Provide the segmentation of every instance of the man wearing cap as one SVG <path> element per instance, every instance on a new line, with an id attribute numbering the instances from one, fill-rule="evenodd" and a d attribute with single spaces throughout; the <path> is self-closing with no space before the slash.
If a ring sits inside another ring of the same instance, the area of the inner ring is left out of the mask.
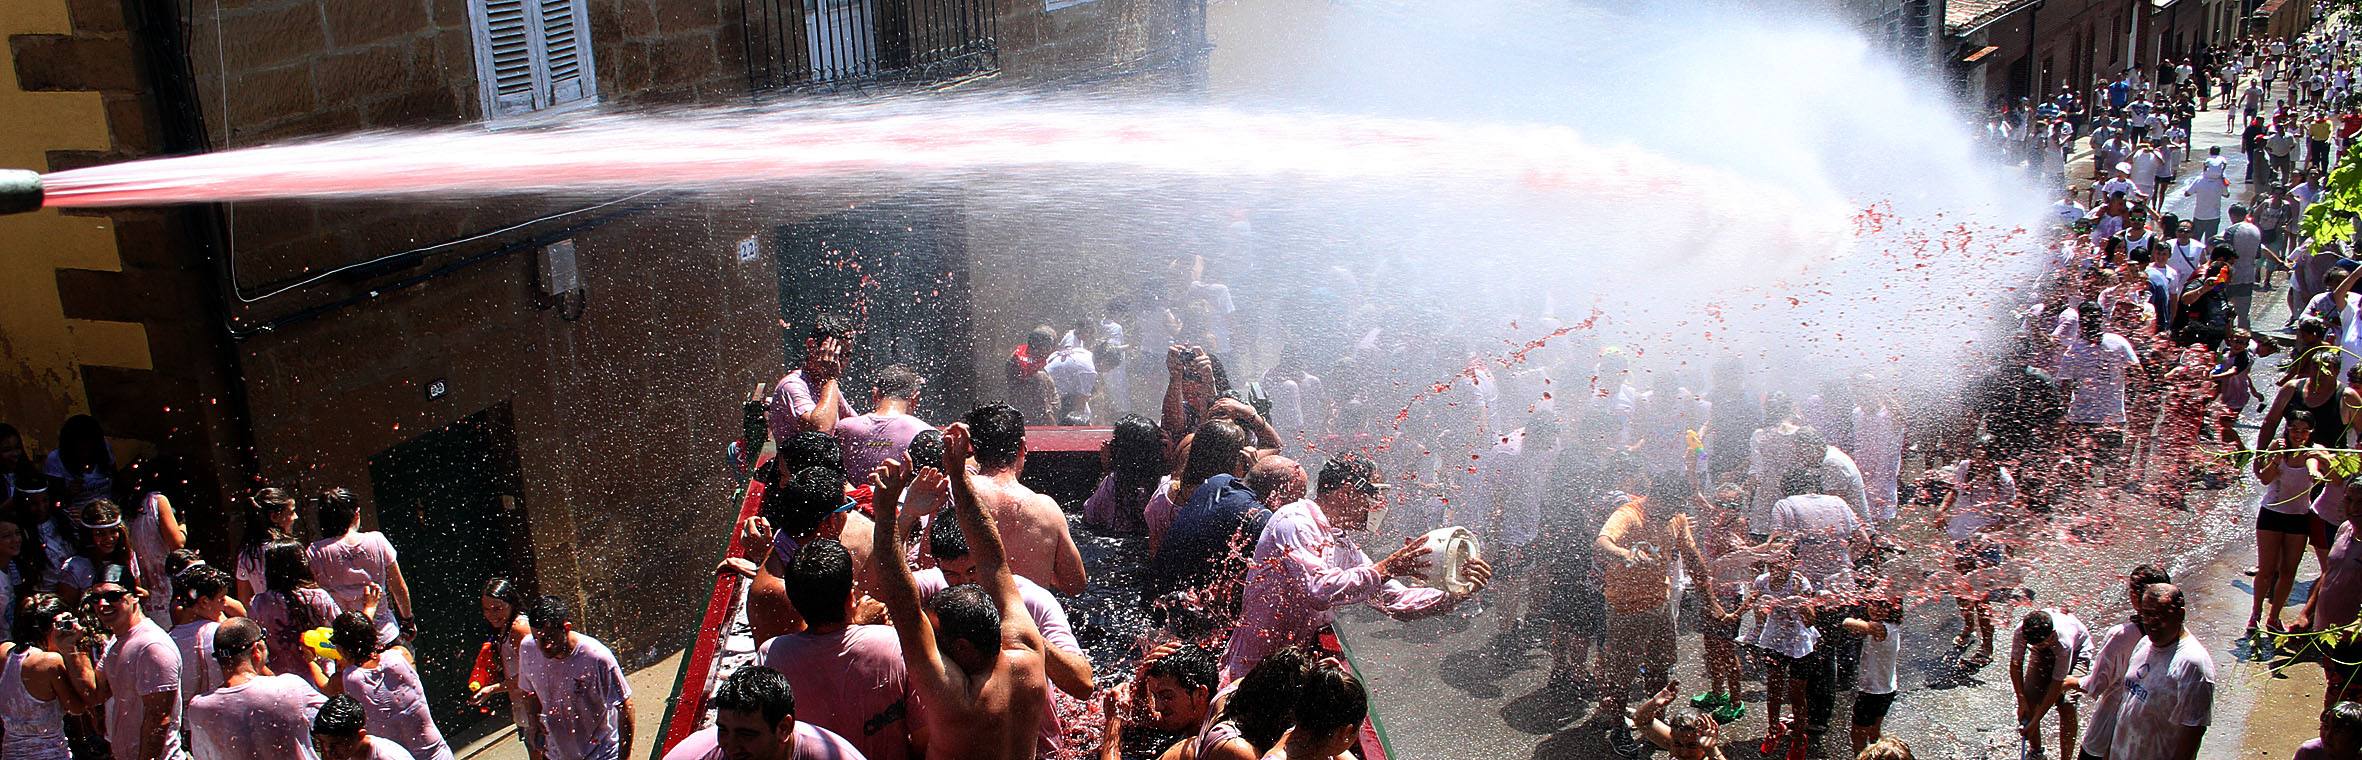
<path id="1" fill-rule="evenodd" d="M 99 567 L 83 598 L 115 638 L 103 655 L 90 701 L 104 701 L 108 740 L 115 760 L 172 760 L 181 756 L 180 735 L 181 703 L 179 697 L 181 661 L 177 645 L 165 631 L 141 612 L 129 571 L 124 566 L 111 564 Z M 89 658 L 87 650 L 75 652 L 76 657 Z"/>
<path id="2" fill-rule="evenodd" d="M 1233 632 L 1223 662 L 1224 681 L 1244 675 L 1266 655 L 1291 645 L 1314 643 L 1320 630 L 1332 622 L 1337 608 L 1366 602 L 1400 620 L 1442 614 L 1467 597 L 1432 588 L 1412 588 L 1392 578 L 1422 574 L 1435 559 L 1413 536 L 1403 547 L 1374 563 L 1343 531 L 1365 529 L 1371 511 L 1382 507 L 1387 486 L 1377 481 L 1376 467 L 1368 460 L 1349 453 L 1331 460 L 1320 471 L 1317 497 L 1287 504 L 1274 513 L 1258 538 L 1246 580 L 1240 625 Z M 1479 558 L 1470 557 L 1463 570 L 1475 593 L 1489 582 L 1492 568 Z"/>
<path id="3" fill-rule="evenodd" d="M 326 699 L 305 677 L 293 674 L 270 675 L 264 629 L 251 619 L 240 617 L 221 624 L 215 632 L 213 657 L 225 673 L 222 686 L 189 702 L 188 717 L 194 747 L 199 758 L 296 758 L 318 760 L 310 739 L 313 719 Z"/>

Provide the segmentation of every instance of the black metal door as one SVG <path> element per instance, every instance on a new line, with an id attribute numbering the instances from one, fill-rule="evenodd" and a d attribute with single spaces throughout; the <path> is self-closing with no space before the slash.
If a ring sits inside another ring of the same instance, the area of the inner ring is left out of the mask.
<path id="1" fill-rule="evenodd" d="M 478 602 L 484 581 L 496 576 L 513 577 L 533 589 L 524 519 L 517 455 L 509 406 L 506 402 L 372 456 L 369 465 L 378 525 L 397 549 L 420 632 L 413 646 L 435 720 L 455 747 L 507 724 L 506 709 L 488 715 L 466 705 L 467 681 L 477 650 L 489 633 Z"/>

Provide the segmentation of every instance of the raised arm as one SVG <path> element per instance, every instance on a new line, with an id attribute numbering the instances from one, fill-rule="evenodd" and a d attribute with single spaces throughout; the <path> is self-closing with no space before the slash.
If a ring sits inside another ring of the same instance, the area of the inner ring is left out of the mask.
<path id="1" fill-rule="evenodd" d="M 921 610 L 920 595 L 906 562 L 903 547 L 895 534 L 901 495 L 911 480 L 910 466 L 906 462 L 889 459 L 878 466 L 870 475 L 874 508 L 872 555 L 877 595 L 888 609 L 900 642 L 907 670 L 913 681 L 933 694 L 951 685 L 948 668 L 938 654 L 931 625 Z"/>
<path id="2" fill-rule="evenodd" d="M 972 451 L 969 429 L 965 423 L 957 423 L 945 430 L 943 469 L 951 484 L 952 508 L 969 543 L 979 576 L 979 583 L 994 601 L 1001 614 L 1005 641 L 1009 632 L 1022 632 L 1019 638 L 1037 652 L 1044 646 L 1035 623 L 1026 609 L 1007 563 L 1005 546 L 993 516 L 979 505 L 973 488 L 972 475 L 966 466 Z"/>

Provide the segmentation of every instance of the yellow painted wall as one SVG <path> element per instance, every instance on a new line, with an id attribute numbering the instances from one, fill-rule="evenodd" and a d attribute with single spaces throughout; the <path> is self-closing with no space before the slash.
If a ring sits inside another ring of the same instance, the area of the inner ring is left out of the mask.
<path id="1" fill-rule="evenodd" d="M 32 214 L 0 216 L 0 419 L 20 427 L 37 456 L 49 445 L 64 417 L 88 410 L 80 366 L 97 365 L 150 369 L 151 358 L 144 329 L 139 324 L 65 319 L 54 275 L 57 269 L 120 270 L 112 227 L 105 218 L 64 216 L 52 210 Z M 47 170 L 46 150 L 105 151 L 113 145 L 98 92 L 25 92 L 20 90 L 13 57 L 0 47 L 0 168 Z M 6 0 L 0 3 L 0 40 L 20 34 L 71 34 L 66 0 Z"/>

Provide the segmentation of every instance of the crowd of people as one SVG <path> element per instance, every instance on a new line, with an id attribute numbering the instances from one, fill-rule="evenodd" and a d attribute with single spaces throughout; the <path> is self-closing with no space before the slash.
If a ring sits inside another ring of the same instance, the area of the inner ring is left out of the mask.
<path id="1" fill-rule="evenodd" d="M 245 494 L 245 533 L 236 553 L 211 562 L 195 549 L 169 493 L 179 482 L 163 458 L 119 463 L 97 419 L 78 415 L 65 422 L 45 460 L 30 460 L 18 430 L 0 423 L 0 602 L 0 626 L 10 634 L 0 649 L 0 756 L 14 760 L 224 758 L 322 758 L 326 760 L 451 759 L 454 755 L 431 714 L 412 645 L 418 630 L 397 552 L 382 532 L 361 530 L 359 497 L 342 487 L 302 496 L 275 487 Z M 568 606 L 554 597 L 525 599 L 513 582 L 496 578 L 483 592 L 492 675 L 470 697 L 480 703 L 508 693 L 517 724 L 536 758 L 617 758 L 633 736 L 629 688 L 613 655 L 599 641 L 571 630 Z M 319 533 L 305 536 L 297 514 L 309 504 Z"/>
<path id="2" fill-rule="evenodd" d="M 1008 354 L 1003 398 L 947 420 L 921 417 L 925 378 L 899 364 L 848 377 L 861 337 L 847 319 L 813 319 L 794 368 L 754 399 L 733 459 L 760 504 L 721 570 L 746 579 L 745 616 L 759 649 L 710 690 L 711 724 L 669 749 L 669 759 L 1143 757 L 1206 760 L 1383 756 L 1368 718 L 1373 698 L 1335 636 L 1337 616 L 1357 605 L 1398 620 L 1491 617 L 1494 648 L 1547 651 L 1546 691 L 1585 708 L 1615 753 L 1718 759 L 1752 709 L 1761 711 L 1763 756 L 1908 760 L 1910 745 L 1886 732 L 1912 638 L 1958 626 L 1939 660 L 1970 673 L 2004 654 L 2024 754 L 2116 760 L 2187 760 L 2214 718 L 2216 654 L 2188 630 L 2189 597 L 2162 566 L 2126 562 L 2101 598 L 2039 598 L 2026 570 L 2062 538 L 2104 544 L 2135 507 L 2175 509 L 2230 484 L 2232 460 L 2257 478 L 2251 651 L 2317 660 L 2328 681 L 2319 738 L 2292 749 L 2299 758 L 2352 758 L 2362 751 L 2362 706 L 2350 690 L 2362 652 L 2352 432 L 2362 430 L 2362 264 L 2298 228 L 2361 122 L 2351 91 L 2355 53 L 2342 24 L 2295 40 L 2254 40 L 2006 110 L 1987 129 L 2059 185 L 2054 263 L 1992 366 L 1955 399 L 1929 403 L 1877 372 L 1757 373 L 1729 358 L 1706 372 L 1546 316 L 1526 350 L 1488 357 L 1452 319 L 1404 312 L 1344 271 L 1320 299 L 1342 329 L 1288 335 L 1281 351 L 1259 352 L 1265 329 L 1203 258 L 1180 263 L 1066 331 L 1039 326 Z M 0 757 L 451 759 L 419 677 L 415 613 L 394 545 L 361 526 L 362 500 L 350 490 L 250 492 L 237 553 L 209 559 L 192 548 L 158 460 L 118 463 L 96 418 L 74 417 L 36 461 L 15 429 L 0 426 Z M 635 741 L 634 695 L 613 652 L 574 624 L 569 604 L 497 578 L 484 588 L 485 672 L 468 698 L 489 708 L 502 700 L 535 760 L 613 760 Z M 1121 659 L 1094 660 L 1066 606 L 1094 584 L 1071 526 L 1139 539 L 1147 630 Z M 1101 480 L 1070 506 L 1025 484 L 1029 424 L 1108 425 Z M 2193 119 L 2214 107 L 2245 128 L 2240 177 L 2219 145 L 2191 157 Z M 2290 312 L 2280 339 L 2250 322 L 2279 271 Z M 2088 139 L 2100 176 L 2068 188 L 2068 159 Z M 2321 573 L 2301 607 L 2288 609 L 2306 555 Z M 1706 683 L 1686 699 L 1675 674 L 1688 667 Z M 2176 196 L 2194 200 L 2190 219 L 2164 212 Z M 1236 380 L 1224 356 L 1263 370 Z"/>

